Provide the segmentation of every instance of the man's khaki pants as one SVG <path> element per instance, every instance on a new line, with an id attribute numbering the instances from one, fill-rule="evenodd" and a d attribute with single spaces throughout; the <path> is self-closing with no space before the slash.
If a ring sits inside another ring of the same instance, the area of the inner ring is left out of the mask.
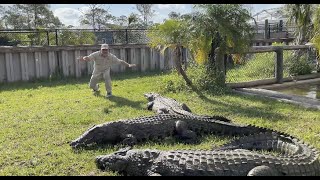
<path id="1" fill-rule="evenodd" d="M 111 93 L 112 91 L 111 81 L 110 72 L 110 68 L 109 68 L 104 71 L 96 71 L 94 70 L 90 80 L 89 87 L 93 89 L 94 90 L 98 90 L 97 88 L 97 84 L 99 80 L 100 80 L 102 76 L 103 77 L 105 81 L 105 87 L 107 92 Z"/>

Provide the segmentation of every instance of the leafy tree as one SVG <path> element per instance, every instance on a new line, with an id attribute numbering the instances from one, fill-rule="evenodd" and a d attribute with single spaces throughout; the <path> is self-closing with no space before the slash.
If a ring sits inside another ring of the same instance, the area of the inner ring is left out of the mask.
<path id="1" fill-rule="evenodd" d="M 4 19 L 5 21 L 6 27 L 13 27 L 14 29 L 18 29 L 25 28 L 32 29 L 40 27 L 50 28 L 54 28 L 62 26 L 62 24 L 58 18 L 54 16 L 52 11 L 48 9 L 51 7 L 47 4 L 16 4 L 12 6 L 5 13 Z"/>
<path id="2" fill-rule="evenodd" d="M 176 19 L 180 18 L 181 15 L 179 15 L 181 14 L 173 11 L 169 13 L 168 16 L 170 19 Z"/>
<path id="3" fill-rule="evenodd" d="M 295 40 L 295 44 L 300 45 L 302 45 L 309 41 L 310 39 L 313 27 L 312 20 L 312 15 L 314 11 L 312 4 L 286 4 L 285 7 L 285 13 L 288 18 L 288 19 L 287 23 L 292 24 L 292 23 L 297 27 L 294 32 L 296 37 Z"/>
<path id="4" fill-rule="evenodd" d="M 163 24 L 153 26 L 150 30 L 147 35 L 150 39 L 149 44 L 149 46 L 153 48 L 157 48 L 161 50 L 160 52 L 163 53 L 168 48 L 172 48 L 175 55 L 174 58 L 175 66 L 179 74 L 181 74 L 185 81 L 188 86 L 189 86 L 195 91 L 199 93 L 195 86 L 193 86 L 192 82 L 187 76 L 185 72 L 182 67 L 181 63 L 182 55 L 181 57 L 182 48 L 183 46 L 187 46 L 187 25 L 186 21 L 177 20 L 173 19 L 168 19 L 170 20 L 166 20 Z"/>
<path id="5" fill-rule="evenodd" d="M 63 30 L 59 33 L 59 37 L 60 41 L 59 45 L 76 45 L 91 44 L 95 44 L 96 40 L 96 37 L 94 33 L 93 32 L 83 31 L 64 30 Z"/>
<path id="6" fill-rule="evenodd" d="M 121 16 L 115 19 L 116 23 L 121 26 L 124 27 L 122 26 L 127 26 L 128 22 L 128 18 L 124 15 Z"/>
<path id="7" fill-rule="evenodd" d="M 151 9 L 153 8 L 151 7 L 155 4 L 137 4 L 136 7 L 137 9 L 141 14 L 143 18 L 144 23 L 148 26 L 149 24 L 150 19 L 153 17 L 155 11 Z"/>
<path id="8" fill-rule="evenodd" d="M 20 13 L 20 11 L 17 6 L 14 6 L 10 7 L 10 10 L 7 10 L 3 18 L 3 19 L 6 29 L 12 28 L 15 29 L 28 29 L 32 28 L 30 26 L 29 20 L 30 21 L 27 16 L 23 16 L 21 11 Z"/>
<path id="9" fill-rule="evenodd" d="M 311 40 L 314 44 L 318 51 L 318 56 L 320 53 L 320 5 L 318 5 L 315 9 L 313 16 L 313 20 L 314 28 L 313 36 Z M 320 72 L 320 62 L 319 57 L 317 57 L 318 61 L 317 59 L 317 64 L 316 68 L 317 72 Z"/>
<path id="10" fill-rule="evenodd" d="M 250 42 L 253 36 L 253 28 L 248 22 L 251 18 L 249 11 L 240 4 L 198 4 L 193 6 L 196 11 L 193 15 L 192 19 L 187 18 L 189 22 L 189 31 L 191 32 L 190 43 L 189 41 L 190 46 L 189 47 L 194 54 L 198 61 L 202 61 L 208 64 L 208 75 L 212 77 L 208 79 L 214 79 L 217 75 L 215 72 L 215 48 L 220 47 L 222 55 L 228 53 L 232 51 L 243 52 L 250 46 Z M 209 61 L 206 59 L 209 53 Z"/>
<path id="11" fill-rule="evenodd" d="M 128 16 L 128 26 L 137 24 L 137 23 L 141 22 L 138 14 L 132 13 Z"/>
<path id="12" fill-rule="evenodd" d="M 0 5 L 0 18 L 1 16 L 0 23 L 0 29 L 3 29 L 4 27 L 4 23 L 2 17 L 5 10 L 5 8 L 4 7 Z"/>
<path id="13" fill-rule="evenodd" d="M 89 11 L 87 12 L 82 12 L 83 15 L 80 18 L 80 24 L 86 24 L 91 25 L 93 29 L 96 29 L 98 25 L 99 26 L 104 25 L 102 26 L 107 26 L 109 21 L 115 18 L 110 14 L 109 13 L 107 8 L 107 10 L 103 9 L 103 5 L 101 4 L 89 4 L 88 7 L 89 7 Z"/>
<path id="14" fill-rule="evenodd" d="M 314 12 L 314 8 L 312 4 L 286 4 L 285 7 L 285 14 L 287 15 L 288 19 L 287 23 L 291 24 L 295 24 L 293 25 L 297 27 L 296 28 L 294 32 L 295 38 L 294 43 L 297 45 L 303 45 L 310 41 L 312 37 L 313 30 L 312 15 Z M 298 62 L 304 52 L 301 50 L 295 50 L 294 53 L 293 60 L 297 62 Z"/>
<path id="15" fill-rule="evenodd" d="M 144 27 L 144 25 L 141 19 L 140 19 L 138 14 L 132 13 L 128 16 L 128 17 L 124 15 L 120 16 L 121 17 L 116 17 L 114 22 L 118 25 L 125 28 L 130 28 L 134 29 L 135 28 L 139 28 Z"/>
<path id="16" fill-rule="evenodd" d="M 0 15 L 2 15 L 4 13 L 5 7 L 4 8 L 1 4 L 0 7 Z"/>

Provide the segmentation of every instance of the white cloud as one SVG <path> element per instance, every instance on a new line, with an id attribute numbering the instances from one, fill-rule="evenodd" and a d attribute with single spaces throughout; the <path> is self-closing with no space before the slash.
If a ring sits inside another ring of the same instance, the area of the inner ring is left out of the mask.
<path id="1" fill-rule="evenodd" d="M 89 7 L 84 5 L 71 6 L 71 5 L 64 5 L 57 6 L 59 5 L 54 5 L 53 11 L 54 15 L 58 17 L 62 23 L 68 26 L 68 25 L 79 26 L 79 19 L 81 15 L 89 10 Z M 162 23 L 164 19 L 168 19 L 168 14 L 173 11 L 182 14 L 186 13 L 190 11 L 187 4 L 156 4 L 153 9 L 155 10 L 155 13 L 151 20 L 156 23 Z M 125 9 L 119 5 L 112 5 L 114 6 L 110 9 L 110 13 L 114 15 L 119 13 L 119 7 L 121 7 L 120 14 L 122 15 L 129 14 L 130 11 L 133 12 L 133 10 L 129 10 L 129 8 Z"/>
<path id="2" fill-rule="evenodd" d="M 71 8 L 58 8 L 53 11 L 54 15 L 58 17 L 62 23 L 66 25 L 66 26 L 70 25 L 77 26 L 79 25 L 79 17 L 81 16 L 81 12 L 79 10 Z"/>
<path id="3" fill-rule="evenodd" d="M 89 7 L 88 6 L 84 6 L 84 7 L 79 8 L 79 11 L 83 13 L 85 13 L 89 11 Z"/>
<path id="4" fill-rule="evenodd" d="M 158 3 L 157 8 L 161 10 L 176 11 L 182 11 L 186 9 L 186 5 L 184 4 L 159 4 Z"/>
<path id="5" fill-rule="evenodd" d="M 168 18 L 168 15 L 166 14 L 162 14 L 164 13 L 160 14 L 157 10 L 154 14 L 153 18 L 152 16 L 152 21 L 155 23 L 162 23 L 165 18 Z"/>
<path id="6" fill-rule="evenodd" d="M 168 14 L 173 11 L 178 13 L 183 14 L 190 12 L 190 10 L 188 10 L 187 4 L 157 4 L 155 7 L 156 12 L 152 19 L 154 22 L 158 23 L 162 23 L 164 19 L 168 19 Z"/>

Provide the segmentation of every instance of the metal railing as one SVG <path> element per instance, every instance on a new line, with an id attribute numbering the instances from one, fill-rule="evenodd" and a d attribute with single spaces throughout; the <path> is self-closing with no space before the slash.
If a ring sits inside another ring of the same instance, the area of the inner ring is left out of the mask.
<path id="1" fill-rule="evenodd" d="M 110 30 L 82 29 L 38 29 L 40 30 L 32 29 L 27 29 L 13 30 L 7 29 L 5 30 L 0 30 L 0 45 L 5 46 L 13 46 L 17 45 L 26 46 L 35 46 L 58 45 L 56 46 L 65 45 L 80 45 L 87 44 L 94 45 L 103 43 L 114 44 L 127 44 L 132 43 L 141 44 L 145 44 L 149 41 L 146 35 L 148 30 L 146 29 L 124 29 Z"/>
<path id="2" fill-rule="evenodd" d="M 4 30 L 0 30 L 0 46 L 13 46 L 17 45 L 26 46 L 38 46 L 55 45 L 59 46 L 64 45 L 79 45 L 88 44 L 95 45 L 103 43 L 114 44 L 128 44 L 133 43 L 140 44 L 144 44 L 148 43 L 147 32 L 150 30 L 144 29 L 18 29 L 14 30 L 10 29 L 6 29 Z M 293 37 L 293 33 L 296 28 L 295 26 L 287 26 L 280 23 L 268 23 L 266 27 L 265 24 L 259 24 L 254 26 L 255 30 L 255 34 L 263 34 L 262 38 L 263 37 L 267 39 L 271 38 L 273 33 L 275 34 L 279 32 L 287 32 L 287 36 Z"/>

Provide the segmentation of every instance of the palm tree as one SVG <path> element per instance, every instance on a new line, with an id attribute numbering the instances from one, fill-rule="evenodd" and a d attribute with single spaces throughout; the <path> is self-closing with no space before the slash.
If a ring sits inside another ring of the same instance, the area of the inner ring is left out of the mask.
<path id="1" fill-rule="evenodd" d="M 245 51 L 250 46 L 250 42 L 253 36 L 253 27 L 249 24 L 249 20 L 253 19 L 250 14 L 248 10 L 243 5 L 237 4 L 198 4 L 194 6 L 196 11 L 190 24 L 190 32 L 192 32 L 192 35 L 190 39 L 190 46 L 191 50 L 195 53 L 197 58 L 203 58 L 198 60 L 206 62 L 208 64 L 207 68 L 208 74 L 212 74 L 212 79 L 217 75 L 215 70 L 215 49 L 219 47 L 222 51 L 220 52 L 224 54 L 234 51 L 241 53 Z M 204 55 L 210 55 L 208 57 Z"/>
<path id="2" fill-rule="evenodd" d="M 303 45 L 310 41 L 312 36 L 313 30 L 312 16 L 314 11 L 314 6 L 311 4 L 286 4 L 285 7 L 285 13 L 288 18 L 288 19 L 287 23 L 296 25 L 296 28 L 294 32 L 295 38 L 295 44 L 298 45 Z M 295 50 L 293 55 L 293 59 L 297 61 L 299 60 L 303 53 L 303 51 L 299 50 Z"/>
<path id="3" fill-rule="evenodd" d="M 161 50 L 160 52 L 163 53 L 168 48 L 172 48 L 175 55 L 174 57 L 175 67 L 180 75 L 181 74 L 185 81 L 187 85 L 191 87 L 193 90 L 197 92 L 197 88 L 193 86 L 192 82 L 187 76 L 185 72 L 182 67 L 181 62 L 182 56 L 181 51 L 182 53 L 182 47 L 186 47 L 188 46 L 187 42 L 187 25 L 186 21 L 182 20 L 174 19 L 168 19 L 170 20 L 166 20 L 163 24 L 156 25 L 151 28 L 151 32 L 150 30 L 147 35 L 150 39 L 149 44 L 149 46 L 153 48 L 157 48 Z"/>
<path id="4" fill-rule="evenodd" d="M 236 4 L 204 4 L 200 5 L 195 5 L 195 8 L 199 10 L 194 13 L 184 16 L 182 15 L 183 18 L 171 19 L 167 20 L 162 24 L 153 27 L 151 32 L 148 35 L 150 39 L 150 47 L 158 47 L 160 44 L 163 52 L 168 47 L 173 48 L 176 55 L 174 59 L 178 73 L 182 75 L 187 84 L 194 90 L 197 90 L 192 84 L 191 80 L 189 80 L 181 65 L 181 48 L 185 47 L 191 50 L 199 62 L 199 57 L 203 62 L 208 63 L 207 70 L 209 79 L 211 80 L 218 76 L 215 72 L 215 49 L 219 46 L 223 54 L 233 51 L 242 52 L 250 46 L 250 42 L 253 35 L 253 27 L 249 24 L 249 20 L 253 19 L 247 9 L 245 9 L 242 5 Z M 209 56 L 209 62 L 208 59 L 208 54 Z"/>
<path id="5" fill-rule="evenodd" d="M 295 44 L 300 45 L 307 43 L 310 39 L 313 27 L 312 20 L 312 15 L 314 11 L 314 8 L 312 4 L 286 4 L 285 7 L 285 12 L 288 18 L 288 19 L 287 23 L 292 24 L 293 22 L 296 27 L 297 27 L 294 33 L 295 33 L 296 38 L 295 39 Z"/>
<path id="6" fill-rule="evenodd" d="M 319 52 L 320 50 L 320 5 L 318 5 L 315 10 L 314 14 L 313 15 L 313 21 L 314 27 L 313 36 L 311 40 L 314 44 L 315 46 L 318 50 L 318 54 L 320 54 Z M 318 57 L 317 65 L 316 70 L 317 68 L 317 72 L 320 72 L 320 62 Z"/>

